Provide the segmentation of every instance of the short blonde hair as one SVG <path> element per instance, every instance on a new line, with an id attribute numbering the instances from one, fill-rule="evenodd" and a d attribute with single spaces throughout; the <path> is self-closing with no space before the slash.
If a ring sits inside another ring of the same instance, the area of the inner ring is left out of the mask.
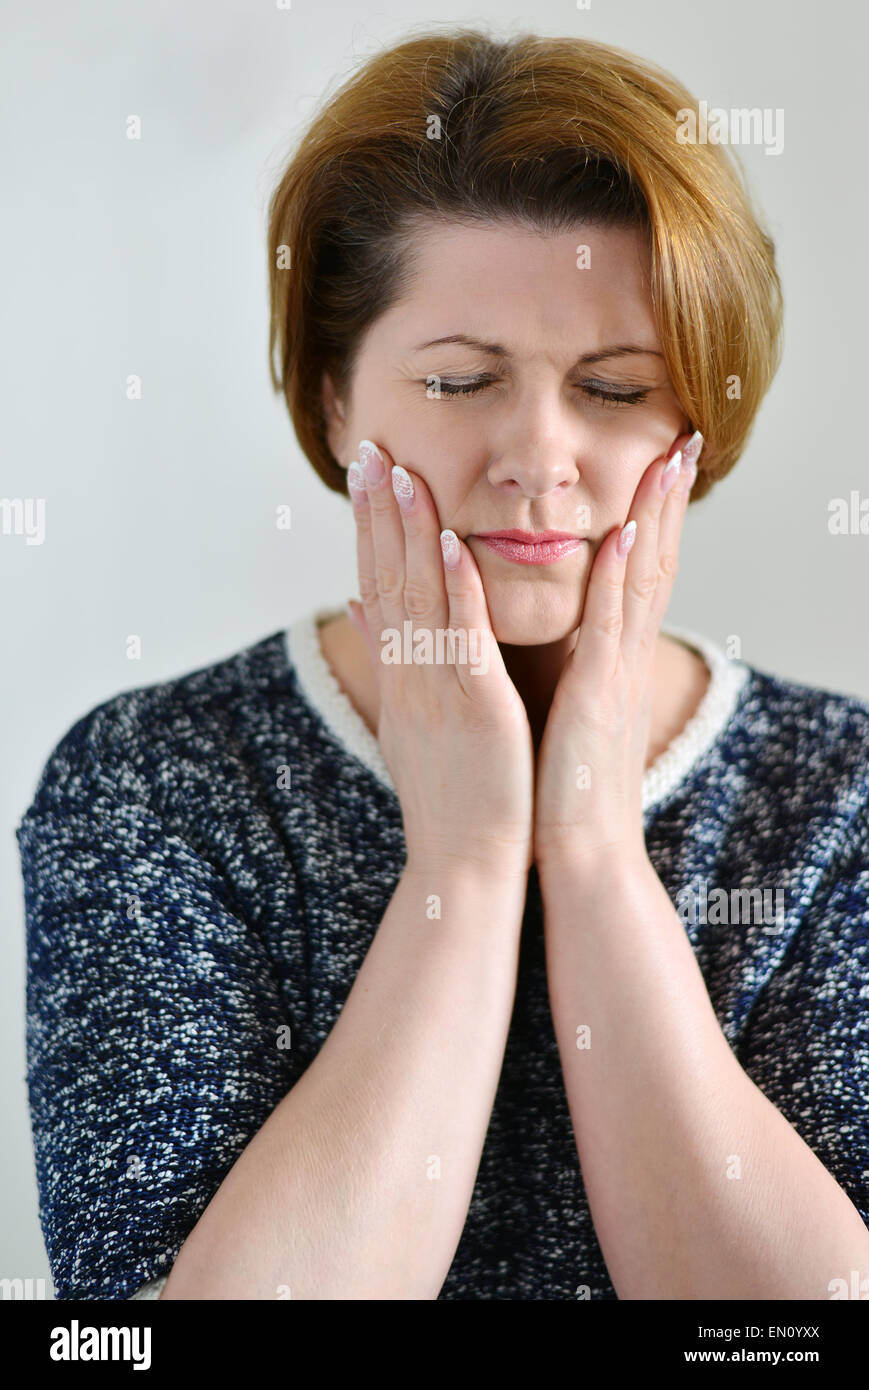
<path id="1" fill-rule="evenodd" d="M 696 105 L 691 93 L 666 72 L 624 51 L 592 40 L 524 35 L 500 41 L 476 30 L 422 33 L 370 59 L 323 104 L 282 174 L 269 203 L 270 369 L 274 389 L 283 391 L 299 444 L 329 488 L 346 493 L 346 473 L 329 450 L 322 394 L 322 372 L 329 371 L 340 396 L 347 390 L 363 333 L 409 286 L 411 232 L 421 218 L 482 223 L 512 219 L 545 232 L 567 230 L 579 223 L 643 226 L 650 234 L 652 302 L 668 371 L 683 410 L 705 441 L 691 500 L 699 499 L 732 468 L 744 448 L 758 409 L 777 369 L 781 356 L 782 299 L 772 240 L 756 219 L 738 162 L 720 144 L 677 142 L 677 112 Z"/>

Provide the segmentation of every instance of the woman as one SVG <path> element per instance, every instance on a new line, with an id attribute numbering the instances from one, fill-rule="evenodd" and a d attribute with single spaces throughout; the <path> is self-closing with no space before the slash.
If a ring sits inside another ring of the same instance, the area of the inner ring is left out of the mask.
<path id="1" fill-rule="evenodd" d="M 357 530 L 360 602 L 347 613 L 319 610 L 213 667 L 111 699 L 78 722 L 54 750 L 19 832 L 29 921 L 29 1078 L 43 1224 L 60 1298 L 825 1299 L 869 1273 L 869 1003 L 869 706 L 762 673 L 698 634 L 662 629 L 686 510 L 734 466 L 778 362 L 782 308 L 772 246 L 725 151 L 675 139 L 690 93 L 651 65 L 598 43 L 460 33 L 418 36 L 371 61 L 325 105 L 283 173 L 269 209 L 273 369 L 305 453 L 329 488 L 350 493 Z"/>

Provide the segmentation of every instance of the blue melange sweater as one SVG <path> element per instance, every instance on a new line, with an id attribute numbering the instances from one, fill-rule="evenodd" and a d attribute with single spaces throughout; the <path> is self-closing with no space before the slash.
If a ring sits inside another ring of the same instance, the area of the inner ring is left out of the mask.
<path id="1" fill-rule="evenodd" d="M 239 1154 L 322 1047 L 342 1007 L 400 877 L 406 855 L 399 802 L 375 741 L 326 666 L 315 632 L 321 609 L 227 659 L 177 679 L 117 695 L 77 721 L 52 752 L 17 831 L 26 901 L 28 1079 L 42 1226 L 59 1299 L 153 1297 L 188 1234 Z M 695 717 L 643 779 L 647 852 L 684 923 L 725 1036 L 746 1072 L 795 1127 L 869 1222 L 869 704 L 772 676 L 728 657 L 708 639 L 680 631 L 710 665 L 712 683 Z M 576 1153 L 547 997 L 539 882 L 532 870 L 523 929 L 517 995 L 502 1073 L 468 1217 L 441 1299 L 612 1300 L 615 1296 L 596 1237 Z M 700 909 L 739 888 L 779 893 L 773 912 Z"/>

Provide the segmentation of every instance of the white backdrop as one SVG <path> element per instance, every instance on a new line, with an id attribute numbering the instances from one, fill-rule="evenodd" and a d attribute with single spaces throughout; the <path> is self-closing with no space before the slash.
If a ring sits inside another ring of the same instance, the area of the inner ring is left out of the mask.
<path id="1" fill-rule="evenodd" d="M 4 629 L 0 870 L 3 915 L 2 1092 L 0 1278 L 49 1277 L 39 1226 L 25 1085 L 23 916 L 20 872 L 13 832 L 51 747 L 80 715 L 123 689 L 163 680 L 230 655 L 315 606 L 357 594 L 350 505 L 324 487 L 302 456 L 267 373 L 266 203 L 282 160 L 319 98 L 372 52 L 421 27 L 482 23 L 502 35 L 521 31 L 602 38 L 665 66 L 711 106 L 783 109 L 784 148 L 777 156 L 749 146 L 737 151 L 777 248 L 787 302 L 784 362 L 743 458 L 729 477 L 689 512 L 669 620 L 723 641 L 738 635 L 744 659 L 765 670 L 869 699 L 869 536 L 829 534 L 828 504 L 869 485 L 864 446 L 856 437 L 857 404 L 866 399 L 865 126 L 862 98 L 868 22 L 845 0 L 818 7 L 803 0 L 734 0 L 716 7 L 689 0 L 595 0 L 584 10 L 566 0 L 538 0 L 524 9 L 507 3 L 366 6 L 321 0 L 233 0 L 119 5 L 116 0 L 7 4 L 2 22 L 2 260 L 4 279 L 2 498 L 45 499 L 45 539 L 32 545 L 9 524 L 0 533 Z M 291 531 L 276 530 L 274 509 L 283 502 L 293 509 Z M 133 373 L 142 379 L 142 400 L 127 400 L 126 381 Z M 125 656 L 130 633 L 143 639 L 142 660 Z M 142 139 L 125 138 L 130 115 L 142 119 Z"/>

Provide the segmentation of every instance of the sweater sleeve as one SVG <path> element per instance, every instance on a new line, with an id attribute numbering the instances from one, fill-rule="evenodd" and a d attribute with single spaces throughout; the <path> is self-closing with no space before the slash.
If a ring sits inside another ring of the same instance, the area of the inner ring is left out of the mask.
<path id="1" fill-rule="evenodd" d="M 27 1078 L 42 1229 L 58 1299 L 121 1299 L 156 1296 L 182 1245 L 229 1169 L 303 1070 L 284 1040 L 295 1035 L 264 945 L 237 908 L 225 876 L 150 810 L 101 791 L 88 795 L 87 777 L 74 776 L 69 794 L 44 772 L 39 794 L 16 829 L 24 885 L 27 955 Z"/>
<path id="2" fill-rule="evenodd" d="M 863 809 L 845 848 L 836 858 L 773 977 L 756 1004 L 737 1054 L 742 1065 L 766 1096 L 777 1106 L 851 1199 L 865 1224 L 869 1227 L 869 815 Z"/>

